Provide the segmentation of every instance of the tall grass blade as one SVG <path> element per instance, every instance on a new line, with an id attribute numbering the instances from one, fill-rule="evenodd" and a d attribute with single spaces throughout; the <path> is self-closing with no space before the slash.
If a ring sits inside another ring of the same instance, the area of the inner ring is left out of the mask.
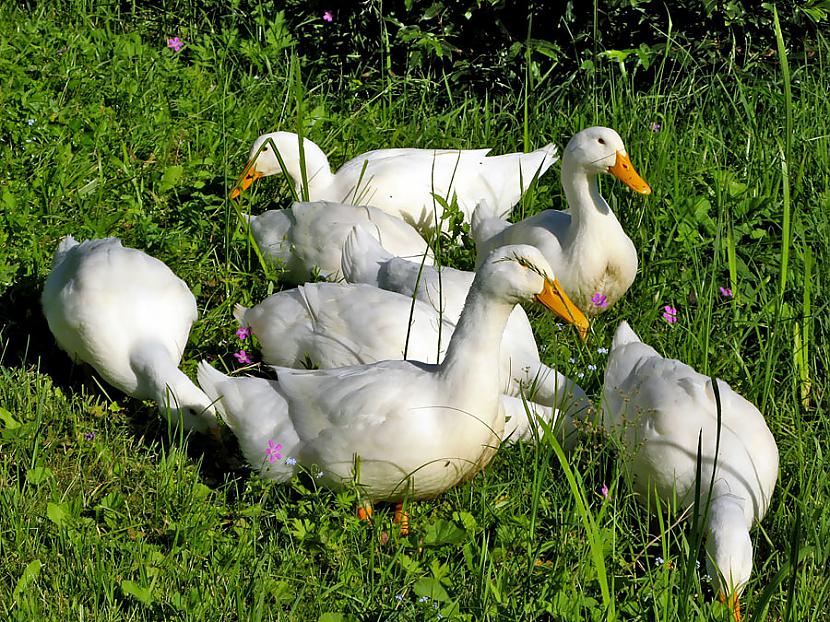
<path id="1" fill-rule="evenodd" d="M 605 620 L 612 622 L 616 619 L 615 602 L 611 595 L 609 587 L 608 575 L 603 554 L 602 537 L 598 526 L 590 509 L 581 479 L 577 483 L 577 476 L 570 466 L 562 448 L 554 434 L 552 425 L 542 420 L 538 421 L 544 432 L 544 437 L 550 445 L 555 453 L 568 483 L 579 514 L 586 532 L 592 559 L 599 583 L 605 611 Z"/>

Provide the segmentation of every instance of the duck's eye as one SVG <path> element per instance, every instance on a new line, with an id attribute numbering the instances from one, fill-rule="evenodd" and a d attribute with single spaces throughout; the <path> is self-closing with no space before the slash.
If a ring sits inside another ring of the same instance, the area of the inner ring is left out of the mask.
<path id="1" fill-rule="evenodd" d="M 602 145 L 605 145 L 606 143 L 606 141 L 602 138 L 598 138 L 598 143 Z"/>

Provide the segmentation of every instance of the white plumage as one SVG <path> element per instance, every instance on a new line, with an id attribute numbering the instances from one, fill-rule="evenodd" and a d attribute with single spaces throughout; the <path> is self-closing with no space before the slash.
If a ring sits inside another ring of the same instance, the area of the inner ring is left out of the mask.
<path id="1" fill-rule="evenodd" d="M 368 500 L 399 500 L 408 495 L 416 498 L 433 496 L 470 477 L 487 465 L 498 448 L 504 425 L 498 362 L 501 336 L 512 308 L 520 301 L 536 299 L 562 313 L 561 304 L 571 304 L 564 295 L 555 291 L 548 266 L 537 250 L 530 247 L 510 247 L 497 252 L 480 268 L 442 364 L 436 365 L 407 361 L 391 361 L 327 370 L 301 371 L 277 367 L 277 381 L 246 378 L 229 378 L 202 362 L 198 381 L 209 396 L 218 400 L 217 407 L 238 439 L 248 461 L 267 477 L 283 480 L 291 476 L 295 467 L 283 461 L 273 464 L 263 459 L 267 441 L 281 442 L 285 454 L 307 468 L 321 469 L 323 483 L 336 488 L 352 481 L 357 483 Z"/>
<path id="2" fill-rule="evenodd" d="M 558 159 L 556 146 L 550 144 L 531 153 L 516 153 L 487 157 L 490 149 L 461 150 L 453 149 L 382 149 L 363 153 L 344 164 L 333 174 L 327 157 L 319 147 L 308 139 L 303 139 L 303 148 L 309 201 L 322 200 L 359 205 L 371 205 L 406 221 L 422 231 L 434 230 L 443 213 L 443 208 L 436 196 L 450 203 L 455 195 L 459 207 L 468 223 L 478 202 L 485 198 L 500 215 L 507 215 L 534 178 L 542 174 Z M 275 147 L 297 189 L 297 196 L 301 196 L 302 178 L 299 136 L 288 131 L 261 135 L 253 144 L 245 170 L 231 196 L 235 197 L 258 178 L 282 173 L 282 168 L 274 151 Z"/>
<path id="3" fill-rule="evenodd" d="M 364 283 L 405 296 L 407 313 L 413 297 L 429 305 L 441 319 L 455 325 L 460 317 L 469 291 L 476 273 L 447 267 L 439 268 L 425 265 L 395 256 L 379 244 L 364 230 L 356 226 L 344 244 L 342 256 L 342 272 L 347 281 L 354 283 Z M 518 304 L 510 314 L 503 333 L 500 363 L 505 393 L 517 396 L 534 384 L 536 389 L 532 400 L 556 408 L 575 386 L 579 411 L 589 404 L 582 391 L 574 383 L 541 362 L 537 344 L 527 314 Z M 588 327 L 587 323 L 577 325 L 583 334 L 587 333 Z M 422 343 L 428 343 L 433 339 L 425 338 Z M 389 305 L 405 303 L 390 301 Z M 393 313 L 391 305 L 387 313 Z"/>
<path id="4" fill-rule="evenodd" d="M 676 497 L 683 507 L 694 503 L 698 444 L 700 437 L 702 456 L 701 479 L 701 500 L 712 497 L 705 524 L 707 560 L 710 575 L 716 580 L 721 595 L 729 600 L 738 612 L 738 596 L 750 577 L 752 566 L 752 546 L 748 529 L 765 516 L 777 478 L 778 456 L 777 445 L 760 412 L 749 402 L 730 388 L 725 382 L 718 380 L 721 408 L 720 449 L 718 453 L 714 484 L 711 488 L 718 428 L 716 398 L 711 380 L 680 361 L 662 358 L 652 347 L 642 343 L 626 322 L 622 322 L 616 331 L 605 376 L 603 395 L 603 419 L 608 431 L 621 441 L 623 459 L 643 500 L 654 493 L 666 504 Z"/>
<path id="5" fill-rule="evenodd" d="M 178 368 L 192 323 L 197 319 L 196 301 L 186 284 L 162 262 L 136 249 L 124 248 L 116 237 L 79 242 L 67 235 L 60 243 L 42 295 L 43 310 L 56 341 L 74 360 L 88 363 L 111 385 L 134 398 L 156 400 L 161 412 L 188 429 L 204 431 L 217 425 L 211 400 Z"/>
<path id="6" fill-rule="evenodd" d="M 425 263 L 432 264 L 432 253 L 427 243 L 414 228 L 401 220 L 373 207 L 347 205 L 322 201 L 310 203 L 295 203 L 288 209 L 268 211 L 258 216 L 249 216 L 249 222 L 253 236 L 264 257 L 271 263 L 284 270 L 281 276 L 285 281 L 296 284 L 310 280 L 315 269 L 322 277 L 333 280 L 341 279 L 341 253 L 345 240 L 354 226 L 358 225 L 364 228 L 368 237 L 379 241 L 402 256 L 420 260 L 426 255 Z"/>
<path id="7" fill-rule="evenodd" d="M 297 368 L 306 365 L 324 369 L 398 359 L 437 363 L 443 359 L 456 325 L 446 317 L 442 321 L 432 307 L 419 300 L 364 284 L 334 283 L 312 283 L 272 295 L 251 309 L 237 305 L 234 315 L 242 326 L 249 326 L 261 345 L 263 360 L 269 364 Z M 559 418 L 553 408 L 565 412 L 565 426 L 571 431 L 570 419 L 587 417 L 593 408 L 583 390 L 568 378 L 541 363 L 537 355 L 525 359 L 521 347 L 511 347 L 505 328 L 499 359 L 502 382 L 503 400 L 509 425 L 505 432 L 505 441 L 530 440 L 533 436 L 524 404 L 520 397 L 522 390 L 532 398 L 528 403 L 531 410 L 549 423 Z M 548 402 L 540 404 L 538 395 L 548 398 Z M 515 314 L 515 310 L 507 323 L 508 328 Z"/>
<path id="8" fill-rule="evenodd" d="M 580 309 L 591 315 L 597 314 L 618 300 L 633 283 L 638 265 L 636 249 L 598 189 L 598 175 L 609 172 L 638 193 L 649 194 L 651 189 L 634 170 L 622 140 L 613 129 L 601 127 L 591 127 L 576 134 L 568 144 L 563 155 L 561 178 L 568 209 L 563 211 L 547 210 L 512 225 L 489 205 L 483 205 L 475 212 L 472 222 L 472 235 L 476 242 L 479 262 L 495 247 L 508 244 L 529 244 L 539 248 L 555 271 L 563 286 Z M 600 296 L 601 305 L 591 302 L 596 294 Z"/>

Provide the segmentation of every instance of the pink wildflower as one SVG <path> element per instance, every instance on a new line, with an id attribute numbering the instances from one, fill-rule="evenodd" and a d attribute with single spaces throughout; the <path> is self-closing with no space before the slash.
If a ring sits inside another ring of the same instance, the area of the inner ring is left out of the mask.
<path id="1" fill-rule="evenodd" d="M 173 50 L 178 53 L 183 48 L 184 44 L 178 36 L 173 38 L 167 39 L 167 47 Z"/>
<path id="2" fill-rule="evenodd" d="M 670 305 L 666 305 L 663 312 L 662 316 L 669 324 L 673 324 L 677 322 L 677 309 Z"/>
<path id="3" fill-rule="evenodd" d="M 591 297 L 591 302 L 595 307 L 599 308 L 604 309 L 608 307 L 607 297 L 600 293 L 596 293 Z"/>
<path id="4" fill-rule="evenodd" d="M 607 485 L 603 483 L 602 487 L 601 487 L 600 491 L 605 501 L 609 499 L 609 489 Z"/>
<path id="5" fill-rule="evenodd" d="M 235 332 L 236 336 L 241 340 L 245 340 L 251 336 L 251 328 L 248 326 L 244 326 L 238 328 Z"/>
<path id="6" fill-rule="evenodd" d="M 252 364 L 253 361 L 245 350 L 242 349 L 232 355 L 237 359 L 240 364 Z"/>
<path id="7" fill-rule="evenodd" d="M 266 458 L 269 462 L 273 464 L 277 460 L 281 459 L 283 455 L 279 452 L 282 448 L 281 442 L 275 444 L 273 440 L 269 440 L 265 450 L 265 454 Z"/>
<path id="8" fill-rule="evenodd" d="M 731 289 L 729 288 L 724 287 L 720 287 L 720 292 L 723 297 L 729 298 L 733 297 L 733 293 Z"/>
<path id="9" fill-rule="evenodd" d="M 328 10 L 323 13 L 322 19 L 326 22 L 330 23 L 333 22 L 333 13 Z"/>

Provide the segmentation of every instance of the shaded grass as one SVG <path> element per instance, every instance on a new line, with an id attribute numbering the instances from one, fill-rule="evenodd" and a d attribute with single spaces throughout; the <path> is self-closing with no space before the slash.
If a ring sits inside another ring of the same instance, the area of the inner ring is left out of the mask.
<path id="1" fill-rule="evenodd" d="M 690 534 L 671 509 L 650 520 L 633 499 L 604 439 L 591 433 L 568 460 L 597 531 L 590 537 L 551 446 L 506 448 L 475 481 L 412 508 L 412 537 L 399 537 L 384 510 L 370 527 L 353 518 L 354 493 L 317 490 L 311 475 L 277 487 L 246 471 L 235 448 L 177 436 L 158 420 L 153 409 L 99 385 L 85 369 L 73 368 L 51 339 L 38 307 L 39 292 L 58 238 L 115 235 L 167 262 L 196 292 L 202 317 L 194 328 L 183 368 L 192 375 L 197 360 L 209 356 L 232 368 L 232 305 L 257 302 L 280 286 L 265 276 L 226 196 L 257 134 L 278 128 L 299 129 L 339 162 L 377 146 L 492 146 L 499 153 L 566 141 L 577 129 L 597 123 L 616 127 L 655 194 L 644 200 L 607 179 L 602 189 L 640 251 L 641 271 L 626 298 L 595 322 L 590 348 L 532 311 L 544 359 L 576 377 L 591 396 L 599 396 L 604 357 L 597 352 L 623 318 L 660 351 L 722 378 L 763 409 L 781 450 L 781 476 L 767 520 L 753 532 L 756 564 L 745 605 L 761 619 L 822 620 L 830 587 L 826 575 L 830 529 L 826 467 L 827 283 L 826 279 L 830 162 L 827 43 L 820 40 L 816 57 L 789 68 L 790 95 L 775 60 L 744 68 L 727 62 L 716 74 L 691 64 L 687 73 L 662 74 L 650 91 L 635 91 L 632 76 L 609 66 L 559 85 L 546 81 L 514 99 L 476 99 L 429 80 L 362 85 L 358 77 L 331 84 L 277 45 L 260 46 L 272 22 L 253 35 L 231 16 L 224 31 L 188 23 L 185 51 L 178 55 L 164 47 L 170 15 L 128 19 L 106 11 L 59 15 L 45 8 L 29 12 L 0 8 L 0 101 L 8 112 L 0 122 L 0 326 L 0 534 L 0 611 L 5 619 L 187 620 L 317 619 L 329 612 L 357 619 L 606 619 L 610 598 L 619 618 L 636 620 L 727 619 L 697 573 L 687 598 L 677 564 L 688 557 Z M 556 166 L 516 209 L 517 216 L 564 204 Z M 291 193 L 285 180 L 263 180 L 242 209 L 283 207 Z M 447 247 L 453 266 L 471 266 L 472 245 Z M 665 303 L 678 307 L 680 322 L 670 328 L 659 316 Z M 600 553 L 610 592 L 605 598 L 596 569 Z M 603 482 L 612 488 L 608 503 L 597 493 Z M 733 288 L 731 301 L 718 295 L 720 285 Z"/>

